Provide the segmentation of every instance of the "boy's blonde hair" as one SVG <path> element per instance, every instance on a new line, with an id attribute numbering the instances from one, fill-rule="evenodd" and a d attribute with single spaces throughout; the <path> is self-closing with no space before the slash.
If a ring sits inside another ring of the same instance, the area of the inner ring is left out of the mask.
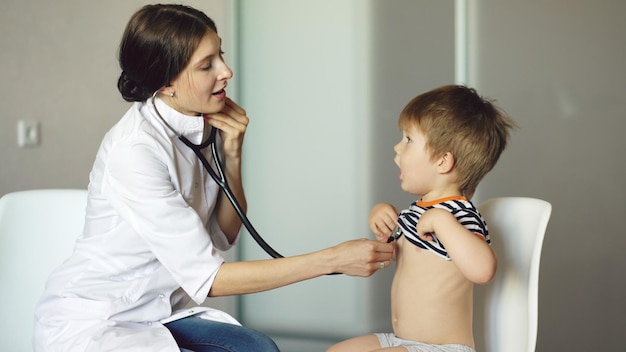
<path id="1" fill-rule="evenodd" d="M 472 197 L 480 181 L 495 165 L 508 142 L 510 130 L 517 125 L 501 110 L 490 101 L 479 96 L 474 89 L 459 85 L 446 85 L 419 95 L 409 102 L 400 114 L 399 123 L 400 128 L 416 127 L 426 136 L 426 147 L 432 159 L 437 158 L 448 152 L 453 155 L 458 184 L 462 192 L 468 199 Z"/>

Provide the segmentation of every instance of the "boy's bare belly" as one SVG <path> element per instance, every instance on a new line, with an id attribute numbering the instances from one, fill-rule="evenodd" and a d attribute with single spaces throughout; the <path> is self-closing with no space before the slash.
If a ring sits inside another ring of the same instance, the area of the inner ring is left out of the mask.
<path id="1" fill-rule="evenodd" d="M 418 248 L 402 237 L 398 240 L 397 259 L 397 266 L 391 290 L 392 320 L 394 332 L 399 338 L 433 344 L 461 344 L 474 347 L 474 342 L 472 332 L 472 316 L 473 284 L 462 275 L 456 267 L 453 261 L 447 261 L 434 254 Z"/>

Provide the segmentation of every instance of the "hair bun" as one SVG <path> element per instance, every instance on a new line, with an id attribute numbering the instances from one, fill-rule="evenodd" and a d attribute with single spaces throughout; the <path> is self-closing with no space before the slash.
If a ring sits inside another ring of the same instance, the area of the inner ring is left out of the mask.
<path id="1" fill-rule="evenodd" d="M 146 88 L 141 86 L 131 78 L 128 75 L 124 70 L 122 72 L 118 80 L 118 89 L 122 95 L 123 99 L 129 102 L 144 101 L 148 99 L 152 94 L 152 92 L 147 92 Z"/>

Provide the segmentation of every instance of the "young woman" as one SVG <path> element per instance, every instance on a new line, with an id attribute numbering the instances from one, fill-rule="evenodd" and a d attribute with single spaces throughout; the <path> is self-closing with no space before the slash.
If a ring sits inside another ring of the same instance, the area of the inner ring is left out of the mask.
<path id="1" fill-rule="evenodd" d="M 177 351 L 182 348 L 198 351 L 277 351 L 276 345 L 267 336 L 245 327 L 223 312 L 202 308 L 179 311 L 192 299 L 199 305 L 208 296 L 247 294 L 271 289 L 334 272 L 367 277 L 390 263 L 393 245 L 363 239 L 350 241 L 316 252 L 287 258 L 227 263 L 215 249 L 227 250 L 236 242 L 242 223 L 230 203 L 207 173 L 193 151 L 178 139 L 181 134 L 197 145 L 204 141 L 212 128 L 218 128 L 217 142 L 229 184 L 242 207 L 246 207 L 241 175 L 241 152 L 248 119 L 244 110 L 227 97 L 225 88 L 233 73 L 223 60 L 220 40 L 213 21 L 200 11 L 181 5 L 146 5 L 131 17 L 121 41 L 119 59 L 122 72 L 117 85 L 124 99 L 134 103 L 125 115 L 104 137 L 91 172 L 85 226 L 71 257 L 52 274 L 36 310 L 34 351 Z"/>

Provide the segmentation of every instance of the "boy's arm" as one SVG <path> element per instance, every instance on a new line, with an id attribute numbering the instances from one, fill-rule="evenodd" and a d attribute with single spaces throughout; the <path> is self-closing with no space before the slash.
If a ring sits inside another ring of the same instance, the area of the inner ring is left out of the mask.
<path id="1" fill-rule="evenodd" d="M 444 245 L 450 257 L 459 269 L 467 279 L 475 283 L 482 284 L 489 282 L 495 274 L 497 266 L 497 261 L 494 250 L 486 242 L 483 238 L 473 233 L 460 224 L 452 213 L 443 209 L 434 208 L 425 212 L 421 217 L 417 225 L 417 233 L 423 239 L 428 241 L 432 239 L 432 233 L 436 233 L 438 238 Z"/>
<path id="2" fill-rule="evenodd" d="M 371 211 L 368 220 L 369 225 L 371 230 L 379 241 L 386 242 L 396 225 L 398 214 L 398 210 L 389 203 L 379 203 L 374 206 Z"/>

